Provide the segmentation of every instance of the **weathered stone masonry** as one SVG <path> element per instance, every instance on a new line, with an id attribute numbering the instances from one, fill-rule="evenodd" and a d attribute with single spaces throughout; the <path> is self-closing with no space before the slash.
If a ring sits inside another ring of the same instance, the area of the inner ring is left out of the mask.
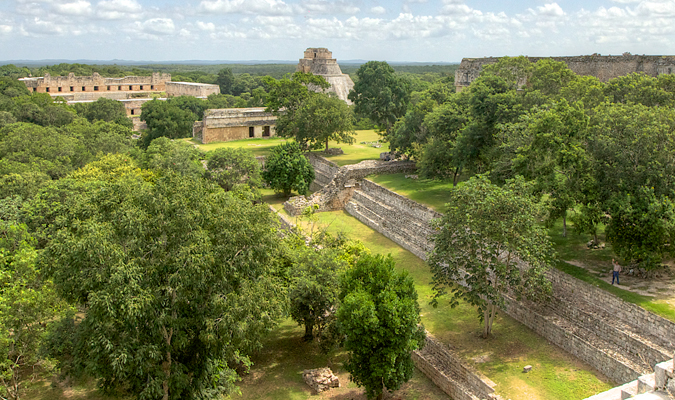
<path id="1" fill-rule="evenodd" d="M 544 305 L 507 299 L 506 312 L 514 318 L 555 344 L 589 364 L 617 383 L 625 383 L 649 372 L 654 365 L 670 358 L 675 348 L 675 323 L 660 317 L 553 268 L 547 273 L 553 288 L 553 301 Z M 350 183 L 341 202 L 347 212 L 421 258 L 426 260 L 426 254 L 432 249 L 430 220 L 442 216 L 437 212 L 365 179 Z M 333 192 L 340 188 L 335 183 L 342 169 L 318 158 L 310 158 L 318 173 L 316 185 L 332 177 Z"/>
<path id="2" fill-rule="evenodd" d="M 621 76 L 636 72 L 641 72 L 653 77 L 663 74 L 675 74 L 675 56 L 651 56 L 626 54 L 622 56 L 607 56 L 597 55 L 562 57 L 527 57 L 531 62 L 535 63 L 542 59 L 551 59 L 555 61 L 564 62 L 574 72 L 579 75 L 595 76 L 602 82 Z M 483 66 L 499 62 L 499 57 L 486 57 L 484 58 L 463 58 L 455 75 L 455 85 L 458 92 L 467 87 L 479 76 Z"/>
<path id="3" fill-rule="evenodd" d="M 328 91 L 333 92 L 342 100 L 351 105 L 351 101 L 347 97 L 354 85 L 349 75 L 343 74 L 336 60 L 332 58 L 332 52 L 325 48 L 307 48 L 304 53 L 304 58 L 299 61 L 295 71 L 309 73 L 322 76 L 331 86 Z"/>

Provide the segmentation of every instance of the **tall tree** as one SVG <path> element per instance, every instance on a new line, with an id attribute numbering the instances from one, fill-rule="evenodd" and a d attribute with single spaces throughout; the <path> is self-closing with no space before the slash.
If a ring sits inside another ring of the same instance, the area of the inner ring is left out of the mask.
<path id="1" fill-rule="evenodd" d="M 480 175 L 454 188 L 450 195 L 445 215 L 434 224 L 437 233 L 433 236 L 434 249 L 430 255 L 428 262 L 434 276 L 433 280 L 435 295 L 433 304 L 450 289 L 450 304 L 454 308 L 461 298 L 477 308 L 478 316 L 484 326 L 483 337 L 487 338 L 492 330 L 492 326 L 498 308 L 503 308 L 506 294 L 511 292 L 519 299 L 522 295 L 535 301 L 550 292 L 550 283 L 544 278 L 544 271 L 554 260 L 553 249 L 544 229 L 537 222 L 541 214 L 541 207 L 530 193 L 531 189 L 522 178 L 509 181 L 502 187 L 491 184 L 485 175 Z"/>
<path id="2" fill-rule="evenodd" d="M 364 255 L 358 261 L 353 269 L 346 272 L 341 285 L 340 299 L 342 303 L 338 312 L 338 321 L 346 337 L 344 347 L 350 352 L 345 367 L 350 374 L 350 379 L 360 386 L 365 388 L 368 399 L 382 399 L 385 390 L 395 391 L 411 378 L 414 368 L 411 356 L 412 351 L 424 347 L 425 333 L 424 328 L 421 324 L 420 312 L 413 280 L 406 271 L 395 271 L 392 255 L 385 257 L 381 255 Z"/>
<path id="3" fill-rule="evenodd" d="M 302 152 L 302 150 L 298 144 L 294 142 L 287 142 L 272 148 L 271 153 L 267 158 L 262 176 L 272 189 L 281 192 L 285 196 L 289 196 L 292 190 L 297 191 L 301 196 L 308 192 L 311 183 L 315 177 L 314 169 Z"/>
<path id="4" fill-rule="evenodd" d="M 232 87 L 234 83 L 235 79 L 231 69 L 229 68 L 222 68 L 218 73 L 216 80 L 216 84 L 218 84 L 220 88 L 220 94 L 232 94 Z"/>
<path id="5" fill-rule="evenodd" d="M 140 176 L 126 174 L 109 181 L 95 181 L 93 189 L 84 193 L 85 201 L 67 202 L 53 229 L 55 233 L 42 255 L 42 265 L 48 266 L 59 293 L 70 302 L 86 307 L 87 313 L 78 327 L 78 336 L 83 342 L 81 359 L 86 371 L 105 387 L 121 387 L 141 398 L 181 399 L 214 398 L 232 391 L 237 375 L 232 366 L 248 364 L 248 355 L 260 346 L 260 336 L 272 327 L 281 315 L 285 305 L 276 260 L 278 239 L 273 218 L 266 206 L 255 206 L 228 193 L 207 180 L 186 178 L 171 173 L 150 183 Z"/>
<path id="6" fill-rule="evenodd" d="M 142 109 L 141 120 L 146 122 L 148 127 L 147 131 L 143 134 L 143 144 L 146 149 L 154 139 L 160 137 L 166 137 L 171 139 L 189 137 L 191 136 L 193 124 L 198 118 L 194 113 L 182 109 L 177 106 L 166 101 L 154 100 L 143 104 Z"/>
<path id="7" fill-rule="evenodd" d="M 279 118 L 283 121 L 277 120 L 277 135 L 284 137 L 292 137 L 304 148 L 318 149 L 323 145 L 327 151 L 330 140 L 340 143 L 353 143 L 355 133 L 353 128 L 354 124 L 354 116 L 346 103 L 338 98 L 322 93 L 310 93 L 309 97 L 305 100 L 295 113 L 288 113 Z"/>
<path id="8" fill-rule="evenodd" d="M 409 82 L 395 73 L 394 69 L 385 62 L 369 61 L 361 66 L 357 72 L 357 80 L 353 89 L 349 94 L 349 98 L 355 105 L 355 113 L 360 116 L 369 118 L 379 126 L 381 130 L 388 133 L 398 118 L 406 114 L 411 92 Z"/>
<path id="9" fill-rule="evenodd" d="M 24 389 L 24 383 L 37 377 L 42 366 L 48 366 L 39 352 L 46 325 L 57 317 L 63 305 L 57 298 L 52 282 L 46 279 L 36 264 L 37 256 L 34 239 L 28 234 L 26 226 L 17 222 L 0 218 L 0 396 L 4 399 L 19 400 Z"/>

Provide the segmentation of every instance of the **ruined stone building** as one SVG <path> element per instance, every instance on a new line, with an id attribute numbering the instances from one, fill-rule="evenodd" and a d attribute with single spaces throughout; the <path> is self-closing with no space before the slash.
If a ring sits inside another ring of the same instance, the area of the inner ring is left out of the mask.
<path id="1" fill-rule="evenodd" d="M 46 73 L 44 77 L 32 77 L 19 79 L 25 83 L 29 91 L 39 93 L 48 93 L 54 97 L 59 95 L 67 100 L 79 101 L 84 100 L 95 100 L 101 97 L 116 99 L 124 99 L 132 97 L 135 93 L 142 93 L 165 92 L 167 82 L 171 80 L 171 74 L 155 73 L 150 76 L 128 76 L 121 78 L 106 78 L 95 72 L 92 76 L 76 76 L 71 72 L 68 76 L 57 76 L 53 77 Z"/>
<path id="2" fill-rule="evenodd" d="M 603 82 L 621 76 L 636 72 L 641 72 L 653 77 L 664 74 L 675 74 L 675 56 L 658 56 L 632 55 L 628 53 L 621 56 L 604 56 L 596 54 L 585 56 L 557 57 L 527 57 L 532 63 L 546 58 L 565 63 L 574 72 L 579 75 L 594 76 Z M 458 92 L 467 87 L 478 77 L 484 65 L 493 64 L 500 60 L 496 57 L 486 57 L 484 58 L 463 58 L 455 75 L 455 85 Z"/>
<path id="3" fill-rule="evenodd" d="M 257 108 L 210 109 L 205 111 L 202 121 L 196 121 L 193 126 L 193 138 L 204 144 L 213 142 L 228 141 L 250 138 L 266 138 L 275 136 L 275 131 L 276 117 L 272 114 L 265 111 L 265 108 L 261 107 Z"/>
<path id="4" fill-rule="evenodd" d="M 170 97 L 183 95 L 204 98 L 211 94 L 220 94 L 219 85 L 185 82 L 171 82 L 171 75 L 163 73 L 154 73 L 150 76 L 128 76 L 121 78 L 106 78 L 95 72 L 92 76 L 76 76 L 71 72 L 68 76 L 57 76 L 53 77 L 46 73 L 44 77 L 36 77 L 20 78 L 31 92 L 42 93 L 48 93 L 53 97 L 62 97 L 68 101 L 94 101 L 101 97 L 118 100 L 142 97 L 150 97 L 150 94 L 164 92 Z"/>
<path id="5" fill-rule="evenodd" d="M 348 98 L 348 94 L 353 89 L 354 84 L 349 75 L 343 74 L 336 60 L 332 57 L 332 53 L 326 48 L 307 48 L 304 53 L 304 58 L 300 59 L 295 72 L 301 72 L 310 73 L 324 77 L 331 86 L 328 91 L 336 93 L 340 99 L 350 104 L 352 103 Z"/>

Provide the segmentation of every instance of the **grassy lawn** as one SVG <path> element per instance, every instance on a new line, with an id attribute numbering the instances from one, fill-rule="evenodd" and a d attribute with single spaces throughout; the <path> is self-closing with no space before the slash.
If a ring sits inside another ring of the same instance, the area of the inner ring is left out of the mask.
<path id="1" fill-rule="evenodd" d="M 247 139 L 224 142 L 218 142 L 206 144 L 202 144 L 197 141 L 190 139 L 186 139 L 186 141 L 195 145 L 200 149 L 206 151 L 214 150 L 218 148 L 236 148 L 243 147 L 252 151 L 255 156 L 265 156 L 269 155 L 270 149 L 275 146 L 285 142 L 287 140 L 280 138 L 253 138 Z"/>
<path id="2" fill-rule="evenodd" d="M 363 142 L 371 143 L 380 140 L 381 138 L 374 130 L 361 130 L 356 132 L 355 142 L 351 145 L 349 145 L 342 143 L 329 142 L 329 147 L 340 147 L 344 152 L 344 154 L 332 156 L 321 155 L 334 162 L 340 166 L 354 164 L 358 163 L 364 160 L 373 159 L 379 159 L 380 153 L 389 151 L 389 143 L 382 143 L 381 147 L 377 148 L 367 144 L 360 144 Z"/>
<path id="3" fill-rule="evenodd" d="M 549 229 L 549 235 L 558 254 L 559 259 L 564 261 L 557 264 L 557 268 L 587 282 L 610 292 L 626 301 L 640 306 L 665 318 L 675 321 L 675 299 L 671 290 L 652 290 L 650 295 L 644 295 L 644 289 L 654 282 L 631 277 L 622 277 L 621 281 L 629 284 L 621 287 L 613 286 L 607 281 L 611 281 L 611 259 L 615 256 L 609 243 L 605 249 L 588 249 L 585 244 L 592 238 L 588 235 L 575 232 L 572 223 L 568 221 L 567 236 L 562 238 L 562 219 Z M 406 179 L 404 174 L 389 174 L 368 177 L 373 181 L 389 189 L 440 212 L 444 211 L 445 200 L 452 189 L 452 181 L 417 179 Z M 600 224 L 598 237 L 601 242 L 605 241 L 604 226 Z"/>
<path id="4" fill-rule="evenodd" d="M 497 384 L 497 393 L 508 399 L 580 399 L 613 387 L 604 378 L 589 367 L 539 336 L 506 315 L 498 315 L 494 325 L 494 336 L 487 340 L 481 339 L 481 328 L 474 308 L 464 303 L 453 309 L 443 302 L 435 309 L 429 303 L 433 295 L 430 283 L 432 278 L 428 268 L 423 261 L 377 232 L 364 225 L 343 211 L 316 214 L 320 223 L 331 232 L 345 232 L 349 237 L 361 240 L 373 253 L 392 254 L 399 268 L 407 270 L 415 280 L 425 327 L 440 340 L 447 344 Z M 533 372 L 526 374 L 521 373 L 524 365 L 533 365 Z M 272 206 L 280 209 L 280 201 Z M 300 221 L 301 225 L 307 226 L 306 222 Z"/>
<path id="5" fill-rule="evenodd" d="M 380 153 L 389 151 L 388 143 L 384 143 L 379 149 L 366 144 L 361 144 L 361 142 L 374 142 L 380 139 L 379 135 L 373 130 L 361 130 L 355 132 L 357 133 L 354 144 L 350 145 L 342 143 L 329 142 L 329 147 L 341 147 L 345 154 L 332 156 L 324 156 L 341 166 L 345 165 L 354 164 L 367 159 L 379 159 Z M 243 147 L 252 151 L 255 156 L 268 156 L 271 148 L 286 141 L 285 139 L 277 138 L 254 138 L 232 141 L 203 144 L 191 139 L 185 139 L 186 141 L 195 145 L 201 150 L 208 151 L 220 148 L 234 148 Z"/>

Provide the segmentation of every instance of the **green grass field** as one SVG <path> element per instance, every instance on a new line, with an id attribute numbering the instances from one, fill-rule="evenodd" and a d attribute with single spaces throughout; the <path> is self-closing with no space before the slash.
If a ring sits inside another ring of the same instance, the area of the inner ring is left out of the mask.
<path id="1" fill-rule="evenodd" d="M 343 211 L 316 213 L 319 223 L 331 232 L 343 232 L 351 238 L 360 239 L 373 253 L 392 254 L 399 268 L 407 270 L 415 280 L 422 312 L 422 319 L 426 329 L 452 348 L 497 384 L 497 393 L 508 399 L 580 399 L 613 387 L 590 368 L 506 315 L 499 314 L 494 325 L 494 336 L 486 340 L 481 338 L 481 328 L 474 308 L 464 303 L 453 309 L 443 300 L 438 308 L 433 308 L 429 303 L 433 295 L 430 283 L 432 276 L 425 262 L 365 225 Z M 275 209 L 281 209 L 282 199 L 268 197 L 274 204 Z M 522 374 L 522 367 L 529 364 L 534 366 L 532 373 Z M 307 228 L 307 223 L 299 219 L 300 224 Z"/>
<path id="2" fill-rule="evenodd" d="M 373 159 L 378 159 L 381 152 L 389 151 L 388 143 L 384 143 L 380 148 L 373 147 L 367 144 L 361 144 L 361 142 L 374 142 L 380 139 L 379 135 L 373 130 L 361 130 L 356 132 L 355 141 L 352 145 L 341 143 L 329 142 L 329 147 L 341 147 L 345 154 L 332 156 L 324 156 L 341 166 L 344 165 L 354 164 L 364 160 Z M 184 140 L 195 145 L 201 150 L 208 151 L 220 148 L 237 148 L 242 147 L 251 150 L 255 156 L 265 156 L 269 155 L 270 149 L 275 146 L 285 142 L 285 139 L 277 138 L 255 138 L 232 141 L 203 144 L 196 141 L 189 139 Z"/>

